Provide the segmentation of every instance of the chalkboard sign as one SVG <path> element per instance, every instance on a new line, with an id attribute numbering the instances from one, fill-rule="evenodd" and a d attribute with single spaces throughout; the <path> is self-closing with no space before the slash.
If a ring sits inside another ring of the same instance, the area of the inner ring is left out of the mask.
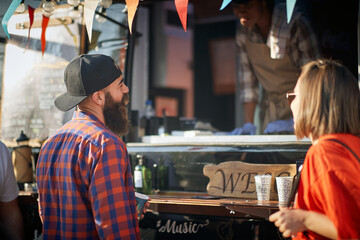
<path id="1" fill-rule="evenodd" d="M 10 19 L 8 28 L 12 38 L 6 43 L 5 52 L 2 89 L 1 110 L 1 140 L 13 140 L 17 138 L 22 130 L 31 139 L 37 139 L 42 140 L 46 138 L 55 130 L 62 126 L 67 120 L 71 118 L 72 112 L 64 113 L 56 109 L 53 102 L 56 97 L 66 90 L 64 84 L 63 75 L 64 69 L 70 60 L 74 58 L 78 53 L 78 45 L 79 35 L 78 24 L 73 22 L 70 24 L 49 25 L 46 31 L 46 46 L 44 55 L 42 55 L 40 38 L 41 34 L 41 27 L 35 27 L 31 29 L 31 36 L 28 49 L 26 50 L 28 29 L 16 29 L 16 24 L 27 22 L 29 18 L 24 14 L 15 15 Z M 51 18 L 55 18 L 69 14 L 70 9 L 58 9 Z M 35 15 L 35 19 L 41 19 L 41 11 Z"/>

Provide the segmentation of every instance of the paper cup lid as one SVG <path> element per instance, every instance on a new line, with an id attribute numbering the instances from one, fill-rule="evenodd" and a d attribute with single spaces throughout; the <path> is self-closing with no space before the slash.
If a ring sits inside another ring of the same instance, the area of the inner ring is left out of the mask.
<path id="1" fill-rule="evenodd" d="M 149 196 L 136 192 L 135 193 L 135 197 L 143 199 L 149 199 Z"/>

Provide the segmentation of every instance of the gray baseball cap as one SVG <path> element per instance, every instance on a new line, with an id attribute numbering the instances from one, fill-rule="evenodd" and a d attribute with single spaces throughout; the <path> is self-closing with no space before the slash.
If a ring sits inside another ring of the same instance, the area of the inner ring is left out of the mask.
<path id="1" fill-rule="evenodd" d="M 73 59 L 66 67 L 64 73 L 64 80 L 67 91 L 56 98 L 54 103 L 57 108 L 62 111 L 67 111 L 74 107 L 84 100 L 87 96 L 108 86 L 123 74 L 112 58 L 108 56 L 100 54 L 88 55 L 90 54 L 83 54 Z"/>

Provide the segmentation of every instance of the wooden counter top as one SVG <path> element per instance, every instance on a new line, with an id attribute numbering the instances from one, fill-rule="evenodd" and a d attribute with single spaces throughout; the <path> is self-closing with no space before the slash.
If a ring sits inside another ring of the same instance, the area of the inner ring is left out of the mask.
<path id="1" fill-rule="evenodd" d="M 196 215 L 213 216 L 252 219 L 267 220 L 271 214 L 277 211 L 279 206 L 277 201 L 270 201 L 260 202 L 256 200 L 251 200 L 236 198 L 221 198 L 208 195 L 204 193 L 190 192 L 168 192 L 152 195 L 150 195 L 151 200 L 150 201 L 149 211 L 171 214 L 190 215 Z M 20 191 L 19 198 L 20 203 L 37 203 L 37 192 L 32 192 Z"/>
<path id="2" fill-rule="evenodd" d="M 259 219 L 268 219 L 271 214 L 278 211 L 278 201 L 272 201 L 260 202 L 256 200 L 252 200 L 233 198 L 219 198 L 203 194 L 192 193 L 178 193 L 174 194 L 168 193 L 166 194 L 154 195 L 150 195 L 151 199 L 149 209 L 156 212 L 177 214 L 194 215 L 207 215 L 212 216 L 233 217 Z"/>

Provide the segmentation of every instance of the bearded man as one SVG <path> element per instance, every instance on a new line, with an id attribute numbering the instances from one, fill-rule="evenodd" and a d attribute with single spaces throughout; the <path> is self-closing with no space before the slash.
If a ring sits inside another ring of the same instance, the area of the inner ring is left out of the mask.
<path id="1" fill-rule="evenodd" d="M 67 91 L 55 99 L 55 106 L 62 111 L 67 111 L 76 106 L 78 106 L 71 120 L 58 130 L 44 142 L 40 151 L 37 167 L 37 180 L 39 195 L 39 209 L 41 218 L 43 222 L 43 239 L 140 239 L 131 168 L 126 146 L 119 136 L 127 134 L 129 125 L 126 106 L 129 102 L 129 90 L 124 81 L 122 73 L 111 57 L 97 54 L 98 55 L 81 55 L 72 60 L 67 66 L 64 73 L 64 80 Z"/>

